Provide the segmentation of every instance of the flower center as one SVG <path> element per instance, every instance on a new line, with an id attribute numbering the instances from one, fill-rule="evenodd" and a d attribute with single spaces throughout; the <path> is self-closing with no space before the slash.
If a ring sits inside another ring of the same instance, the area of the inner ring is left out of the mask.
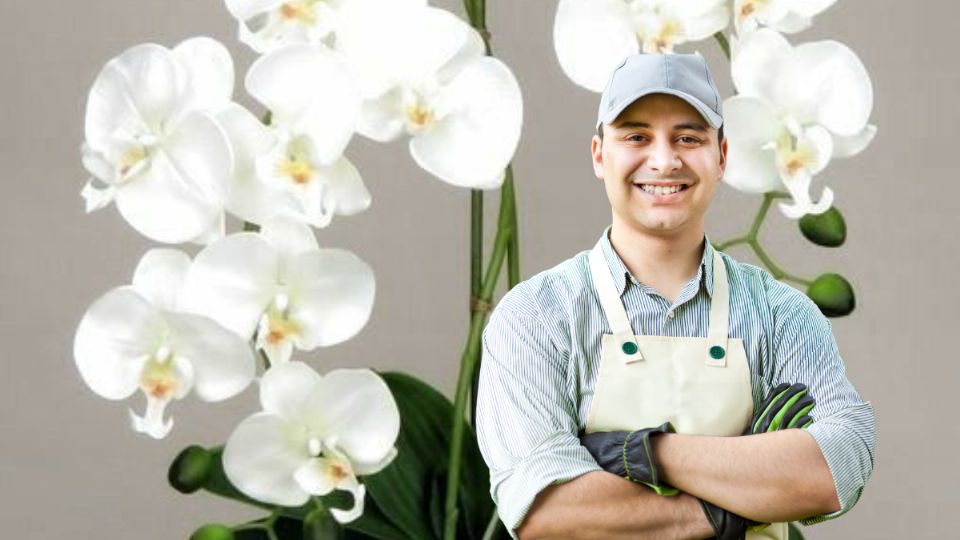
<path id="1" fill-rule="evenodd" d="M 280 7 L 279 12 L 281 17 L 286 20 L 298 21 L 307 24 L 312 24 L 316 22 L 316 15 L 314 9 L 315 0 L 301 0 L 283 3 Z"/>
<path id="2" fill-rule="evenodd" d="M 310 159 L 309 151 L 305 142 L 301 140 L 297 139 L 290 142 L 287 147 L 287 151 L 284 155 L 277 167 L 278 176 L 285 177 L 295 185 L 303 185 L 311 181 L 315 175 L 316 169 Z"/>
<path id="3" fill-rule="evenodd" d="M 140 388 L 149 396 L 159 399 L 168 399 L 176 392 L 178 383 L 172 360 L 173 356 L 168 347 L 161 347 L 145 365 L 140 378 Z"/>

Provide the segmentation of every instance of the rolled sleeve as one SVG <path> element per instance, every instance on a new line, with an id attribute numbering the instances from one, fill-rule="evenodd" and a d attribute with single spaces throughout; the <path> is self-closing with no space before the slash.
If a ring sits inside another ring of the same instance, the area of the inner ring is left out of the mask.
<path id="1" fill-rule="evenodd" d="M 492 313 L 482 337 L 482 361 L 479 378 L 476 420 L 479 447 L 491 473 L 491 494 L 500 518 L 513 538 L 517 538 L 516 532 L 539 493 L 548 486 L 568 481 L 588 472 L 602 470 L 579 441 L 576 411 L 567 379 L 567 363 L 569 355 L 556 346 L 543 324 L 535 315 L 508 309 L 503 300 Z"/>
<path id="2" fill-rule="evenodd" d="M 809 517 L 799 521 L 804 525 L 810 525 L 836 518 L 853 508 L 873 470 L 875 446 L 875 417 L 872 403 L 863 401 L 846 376 L 844 364 L 839 352 L 830 321 L 822 314 L 814 302 L 798 291 L 795 299 L 787 314 L 776 322 L 774 346 L 774 365 L 778 367 L 774 374 L 773 384 L 801 382 L 807 386 L 816 404 L 810 415 L 814 422 L 807 430 L 817 442 L 833 477 L 837 497 L 841 506 L 838 511 Z"/>

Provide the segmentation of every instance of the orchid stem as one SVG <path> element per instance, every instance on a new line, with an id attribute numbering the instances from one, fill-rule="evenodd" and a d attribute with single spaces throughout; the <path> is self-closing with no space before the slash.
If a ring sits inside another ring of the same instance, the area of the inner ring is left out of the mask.
<path id="1" fill-rule="evenodd" d="M 749 232 L 746 235 L 715 244 L 715 249 L 722 251 L 733 246 L 743 244 L 748 245 L 776 279 L 792 281 L 807 286 L 811 285 L 811 281 L 790 274 L 777 265 L 766 252 L 760 242 L 759 235 L 760 229 L 772 203 L 775 199 L 791 197 L 788 193 L 774 191 L 765 193 L 763 200 Z"/>

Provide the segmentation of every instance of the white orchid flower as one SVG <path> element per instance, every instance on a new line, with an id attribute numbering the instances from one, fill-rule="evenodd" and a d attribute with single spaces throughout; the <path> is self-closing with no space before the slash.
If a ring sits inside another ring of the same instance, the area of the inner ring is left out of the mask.
<path id="1" fill-rule="evenodd" d="M 192 389 L 204 401 L 219 401 L 240 393 L 251 381 L 256 373 L 252 350 L 246 342 L 207 317 L 178 312 L 183 280 L 190 263 L 189 257 L 178 249 L 152 249 L 142 257 L 134 274 L 132 286 L 122 286 L 107 292 L 90 306 L 77 328 L 74 344 L 74 357 L 83 380 L 97 395 L 114 400 L 126 399 L 139 388 L 148 400 L 144 416 L 129 411 L 133 429 L 158 439 L 165 437 L 173 426 L 173 418 L 163 420 L 164 409 L 172 400 L 184 398 Z"/>
<path id="2" fill-rule="evenodd" d="M 228 206 L 232 213 L 248 221 L 261 224 L 273 215 L 291 216 L 317 227 L 326 227 L 335 215 L 353 215 L 369 207 L 372 199 L 356 168 L 342 153 L 353 134 L 360 110 L 361 97 L 353 78 L 343 63 L 331 52 L 308 45 L 290 45 L 261 57 L 250 67 L 245 80 L 247 91 L 271 111 L 271 126 L 265 126 L 243 107 L 235 106 L 223 109 L 219 117 L 237 151 L 236 168 Z"/>
<path id="3" fill-rule="evenodd" d="M 367 322 L 371 313 L 375 292 L 374 274 L 370 266 L 348 250 L 318 247 L 311 229 L 302 223 L 282 218 L 274 218 L 264 224 L 259 233 L 246 232 L 230 235 L 204 248 L 196 257 L 186 278 L 184 304 L 185 310 L 209 316 L 242 337 L 250 339 L 256 331 L 256 346 L 266 354 L 272 364 L 288 362 L 294 348 L 307 351 L 340 343 L 356 335 Z"/>
<path id="4" fill-rule="evenodd" d="M 404 134 L 410 134 L 409 149 L 418 165 L 440 179 L 455 186 L 491 190 L 502 185 L 505 168 L 511 160 L 519 141 L 522 121 L 522 101 L 518 83 L 509 68 L 500 60 L 486 56 L 482 38 L 473 28 L 450 12 L 434 7 L 385 4 L 381 1 L 359 0 L 346 4 L 340 12 L 337 47 L 357 74 L 366 97 L 357 131 L 365 136 L 380 142 L 392 141 Z"/>
<path id="5" fill-rule="evenodd" d="M 263 411 L 250 416 L 239 424 L 226 442 L 223 454 L 224 470 L 231 483 L 248 496 L 264 502 L 286 506 L 301 506 L 313 495 L 323 496 L 335 489 L 351 491 L 356 503 L 351 510 L 330 509 L 333 517 L 343 524 L 362 516 L 365 489 L 356 476 L 374 474 L 387 466 L 397 454 L 395 442 L 399 432 L 400 418 L 396 402 L 384 381 L 369 369 L 337 369 L 322 377 L 304 363 L 293 362 L 272 366 L 260 380 L 260 398 Z"/>
<path id="6" fill-rule="evenodd" d="M 849 157 L 863 150 L 875 135 L 877 127 L 867 123 L 872 109 L 873 93 L 869 75 L 857 55 L 843 44 L 832 40 L 805 43 L 793 48 L 782 35 L 770 29 L 761 28 L 733 43 L 732 74 L 738 93 L 724 102 L 725 134 L 729 141 L 728 162 L 723 178 L 729 184 L 740 191 L 760 193 L 781 189 L 785 185 L 793 198 L 792 204 L 779 204 L 781 211 L 792 219 L 824 212 L 833 204 L 833 191 L 826 186 L 816 204 L 812 201 L 809 192 L 812 177 L 821 172 L 833 158 Z"/>
<path id="7" fill-rule="evenodd" d="M 260 53 L 266 53 L 290 44 L 312 44 L 331 47 L 335 39 L 339 7 L 353 0 L 226 0 L 226 8 L 239 22 L 239 40 Z M 401 2 L 413 5 L 425 5 L 427 0 L 382 0 L 396 3 Z"/>
<path id="8" fill-rule="evenodd" d="M 730 16 L 727 0 L 560 0 L 555 19 L 553 35 L 555 48 L 561 68 L 574 83 L 595 92 L 601 92 L 614 69 L 627 57 L 641 50 L 648 53 L 671 53 L 676 45 L 705 39 L 728 26 Z"/>
<path id="9" fill-rule="evenodd" d="M 783 33 L 795 33 L 810 27 L 812 23 L 812 17 L 824 11 L 834 4 L 837 0 L 734 0 L 734 19 L 735 27 L 738 33 L 744 33 L 755 30 L 759 26 L 766 26 Z"/>
<path id="10" fill-rule="evenodd" d="M 199 37 L 186 40 L 171 50 L 156 44 L 143 44 L 132 47 L 108 62 L 98 75 L 89 93 L 86 109 L 85 142 L 82 148 L 83 164 L 93 177 L 82 190 L 88 212 L 101 209 L 114 200 L 121 215 L 140 233 L 158 242 L 175 243 L 190 241 L 205 243 L 223 234 L 223 210 L 232 169 L 232 153 L 227 137 L 210 113 L 230 101 L 234 77 L 232 60 L 225 47 L 211 38 Z"/>

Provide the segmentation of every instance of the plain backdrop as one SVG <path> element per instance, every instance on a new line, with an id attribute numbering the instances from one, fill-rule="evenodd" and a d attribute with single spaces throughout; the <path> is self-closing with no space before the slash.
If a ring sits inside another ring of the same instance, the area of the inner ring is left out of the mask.
<path id="1" fill-rule="evenodd" d="M 255 55 L 236 40 L 236 24 L 221 2 L 188 0 L 94 0 L 78 2 L 3 2 L 0 165 L 0 429 L 0 537 L 25 539 L 92 538 L 185 539 L 196 526 L 211 520 L 233 522 L 257 516 L 259 512 L 211 496 L 178 494 L 166 485 L 166 468 L 177 451 L 191 443 L 210 445 L 224 441 L 236 423 L 258 408 L 254 387 L 230 401 L 209 405 L 190 399 L 170 406 L 177 423 L 170 437 L 158 443 L 128 429 L 126 408 L 143 409 L 142 397 L 115 403 L 97 397 L 80 381 L 71 353 L 75 326 L 90 303 L 108 289 L 128 282 L 138 258 L 154 244 L 128 226 L 113 207 L 87 216 L 79 193 L 87 177 L 79 158 L 86 94 L 102 64 L 128 47 L 148 40 L 169 46 L 201 33 L 223 41 L 235 56 L 238 101 L 253 106 L 240 81 Z M 878 430 L 875 470 L 857 506 L 841 519 L 804 529 L 808 538 L 948 538 L 958 503 L 956 453 L 960 438 L 954 416 L 958 374 L 956 266 L 960 185 L 955 168 L 960 149 L 954 31 L 960 7 L 945 0 L 914 3 L 846 0 L 817 17 L 813 28 L 789 38 L 793 43 L 830 38 L 846 43 L 863 59 L 874 83 L 877 138 L 862 155 L 833 163 L 814 183 L 814 194 L 831 185 L 850 229 L 845 246 L 830 250 L 807 243 L 793 223 L 773 208 L 762 232 L 763 241 L 776 261 L 793 273 L 810 278 L 832 270 L 847 275 L 857 290 L 856 312 L 831 321 L 851 381 L 876 410 Z M 411 372 L 451 396 L 468 322 L 469 192 L 443 184 L 414 165 L 404 142 L 381 146 L 356 136 L 347 150 L 374 196 L 371 208 L 359 216 L 338 219 L 317 234 L 321 245 L 351 249 L 375 268 L 378 294 L 370 323 L 352 340 L 302 357 L 319 370 L 363 366 Z M 599 96 L 576 86 L 561 73 L 551 41 L 555 0 L 488 0 L 488 18 L 494 52 L 514 70 L 524 96 L 524 129 L 515 162 L 524 279 L 592 246 L 610 220 L 608 201 L 590 166 L 589 144 Z M 707 232 L 715 242 L 746 232 L 761 200 L 722 185 L 707 217 Z M 679 48 L 681 52 L 699 49 L 708 59 L 725 97 L 732 93 L 726 61 L 712 40 Z M 498 192 L 486 198 L 488 244 L 492 235 Z M 750 252 L 738 246 L 728 252 L 739 261 L 760 264 Z M 447 0 L 433 3 L 462 14 L 460 3 Z"/>

